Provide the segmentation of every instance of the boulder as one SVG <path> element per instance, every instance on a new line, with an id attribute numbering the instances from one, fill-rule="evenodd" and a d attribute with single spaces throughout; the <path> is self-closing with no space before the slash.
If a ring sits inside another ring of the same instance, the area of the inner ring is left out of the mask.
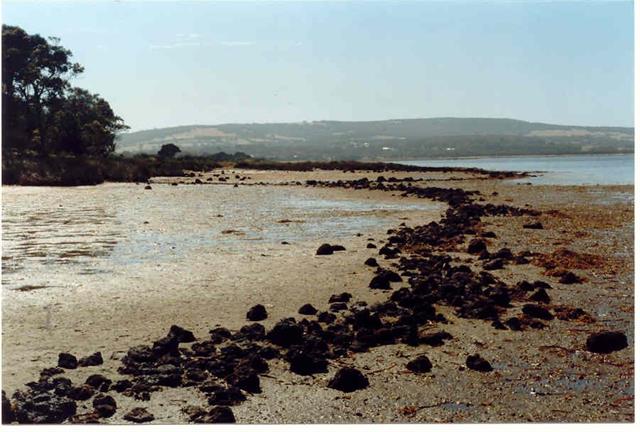
<path id="1" fill-rule="evenodd" d="M 333 246 L 327 243 L 323 244 L 317 249 L 316 254 L 317 255 L 329 255 L 333 254 L 334 250 Z"/>
<path id="2" fill-rule="evenodd" d="M 349 367 L 344 367 L 339 370 L 329 382 L 327 387 L 344 392 L 351 392 L 368 387 L 369 383 L 368 379 L 357 369 Z"/>
<path id="3" fill-rule="evenodd" d="M 251 321 L 260 321 L 266 319 L 268 316 L 267 312 L 264 306 L 260 304 L 258 304 L 254 306 L 246 313 L 246 318 Z"/>
<path id="4" fill-rule="evenodd" d="M 77 368 L 78 364 L 77 358 L 73 355 L 69 353 L 60 353 L 58 359 L 58 367 L 64 368 L 67 369 L 73 369 Z"/>
<path id="5" fill-rule="evenodd" d="M 86 357 L 84 357 L 79 360 L 78 361 L 78 365 L 82 367 L 93 366 L 95 366 L 103 364 L 103 359 L 101 353 L 102 352 L 96 352 Z"/>
<path id="6" fill-rule="evenodd" d="M 628 344 L 626 335 L 622 332 L 618 331 L 605 331 L 601 332 L 595 333 L 589 336 L 586 342 L 586 347 L 589 352 L 600 353 L 606 354 L 626 348 Z"/>

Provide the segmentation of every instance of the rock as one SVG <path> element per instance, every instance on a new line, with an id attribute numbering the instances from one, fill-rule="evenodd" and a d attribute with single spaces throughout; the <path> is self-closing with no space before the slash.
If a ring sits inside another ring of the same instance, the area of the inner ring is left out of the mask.
<path id="1" fill-rule="evenodd" d="M 344 367 L 339 370 L 329 382 L 328 387 L 344 392 L 351 392 L 368 387 L 369 383 L 368 379 L 357 369 L 349 367 Z"/>
<path id="2" fill-rule="evenodd" d="M 493 369 L 489 362 L 477 354 L 467 357 L 466 361 L 466 365 L 469 369 L 478 371 L 483 372 L 489 372 L 493 370 Z"/>
<path id="3" fill-rule="evenodd" d="M 335 314 L 328 312 L 325 311 L 320 313 L 317 318 L 318 322 L 326 323 L 328 324 L 333 323 L 336 319 L 337 318 Z"/>
<path id="4" fill-rule="evenodd" d="M 260 321 L 266 319 L 268 316 L 267 312 L 264 306 L 260 304 L 258 304 L 254 306 L 246 313 L 246 318 L 251 321 Z"/>
<path id="5" fill-rule="evenodd" d="M 168 336 L 177 339 L 181 343 L 188 343 L 196 341 L 196 339 L 193 333 L 181 327 L 176 325 L 172 325 L 168 334 Z"/>
<path id="6" fill-rule="evenodd" d="M 102 352 L 96 352 L 86 357 L 82 358 L 78 361 L 78 365 L 82 367 L 93 366 L 95 366 L 103 364 L 103 359 L 101 353 Z"/>
<path id="7" fill-rule="evenodd" d="M 373 278 L 370 282 L 369 287 L 372 289 L 381 289 L 386 290 L 390 289 L 390 282 L 387 278 L 382 275 L 377 275 L 373 277 Z"/>
<path id="8" fill-rule="evenodd" d="M 554 318 L 547 308 L 539 305 L 533 304 L 526 304 L 522 307 L 522 311 L 524 314 L 534 318 L 538 318 L 546 320 L 551 320 Z"/>
<path id="9" fill-rule="evenodd" d="M 487 250 L 487 246 L 485 241 L 481 239 L 472 239 L 469 243 L 467 250 L 468 253 L 473 254 L 477 254 Z"/>
<path id="10" fill-rule="evenodd" d="M 265 338 L 266 332 L 265 327 L 258 323 L 254 323 L 254 324 L 243 326 L 240 330 L 234 337 L 244 338 L 250 340 L 261 340 Z"/>
<path id="11" fill-rule="evenodd" d="M 152 190 L 152 187 L 150 185 L 146 185 L 144 189 L 147 190 Z"/>
<path id="12" fill-rule="evenodd" d="M 52 368 L 46 368 L 41 371 L 40 374 L 41 377 L 50 377 L 54 375 L 61 374 L 65 372 L 63 368 L 58 367 L 54 367 Z"/>
<path id="13" fill-rule="evenodd" d="M 532 301 L 541 302 L 546 304 L 550 303 L 551 300 L 549 296 L 544 288 L 539 288 L 536 292 L 529 297 L 529 300 Z"/>
<path id="14" fill-rule="evenodd" d="M 116 391 L 120 393 L 132 387 L 133 383 L 129 380 L 125 379 L 124 380 L 120 380 L 115 382 L 111 387 L 111 389 Z"/>
<path id="15" fill-rule="evenodd" d="M 515 317 L 514 317 L 507 319 L 505 322 L 506 326 L 513 331 L 521 331 L 522 329 L 522 324 L 519 318 Z"/>
<path id="16" fill-rule="evenodd" d="M 95 411 L 81 414 L 77 414 L 73 416 L 68 421 L 73 424 L 96 424 L 100 423 L 100 418 L 101 418 L 99 413 Z"/>
<path id="17" fill-rule="evenodd" d="M 586 349 L 591 352 L 606 354 L 626 348 L 628 344 L 626 335 L 622 332 L 618 331 L 604 331 L 597 333 L 591 334 L 586 341 Z"/>
<path id="18" fill-rule="evenodd" d="M 302 342 L 303 329 L 292 320 L 281 320 L 267 333 L 267 339 L 276 345 L 287 347 Z"/>
<path id="19" fill-rule="evenodd" d="M 306 303 L 308 304 L 306 304 L 299 308 L 298 312 L 299 314 L 308 315 L 315 315 L 318 311 L 317 309 L 310 304 Z"/>
<path id="20" fill-rule="evenodd" d="M 420 343 L 436 347 L 436 346 L 440 346 L 444 345 L 444 340 L 449 340 L 453 339 L 452 335 L 445 331 L 438 331 L 436 332 L 422 333 L 418 335 L 418 339 L 419 343 Z"/>
<path id="21" fill-rule="evenodd" d="M 406 368 L 411 371 L 415 373 L 425 373 L 430 372 L 432 368 L 432 364 L 426 356 L 422 355 L 411 361 L 407 363 Z"/>
<path id="22" fill-rule="evenodd" d="M 581 278 L 572 272 L 568 271 L 564 271 L 560 277 L 559 282 L 563 284 L 573 284 L 580 283 L 582 282 Z"/>
<path id="23" fill-rule="evenodd" d="M 85 384 L 80 386 L 71 388 L 68 394 L 69 397 L 74 400 L 88 400 L 94 395 L 95 391 L 93 387 L 89 385 Z"/>
<path id="24" fill-rule="evenodd" d="M 225 406 L 215 406 L 209 411 L 208 415 L 204 417 L 204 423 L 235 423 L 236 421 L 235 417 L 232 411 L 229 407 Z"/>
<path id="25" fill-rule="evenodd" d="M 376 249 L 378 247 L 375 244 L 371 243 L 367 243 L 366 248 L 372 249 Z"/>
<path id="26" fill-rule="evenodd" d="M 480 234 L 482 237 L 487 238 L 495 238 L 497 237 L 495 233 L 491 231 L 487 231 L 489 232 L 484 232 Z"/>
<path id="27" fill-rule="evenodd" d="M 328 303 L 347 302 L 349 302 L 352 297 L 351 293 L 345 292 L 344 292 L 340 294 L 335 294 L 331 296 Z"/>
<path id="28" fill-rule="evenodd" d="M 220 343 L 227 339 L 231 338 L 231 332 L 227 329 L 223 327 L 219 327 L 211 330 L 209 332 L 211 339 L 214 343 Z"/>
<path id="29" fill-rule="evenodd" d="M 375 267 L 379 266 L 375 258 L 369 258 L 363 263 L 366 265 L 370 267 Z"/>
<path id="30" fill-rule="evenodd" d="M 301 375 L 310 375 L 327 372 L 327 367 L 328 363 L 326 359 L 314 353 L 296 349 L 291 351 L 287 355 L 287 359 L 290 364 L 290 370 L 295 373 Z"/>
<path id="31" fill-rule="evenodd" d="M 344 246 L 340 245 L 332 245 L 331 247 L 333 251 L 333 252 L 340 251 L 344 251 L 347 249 Z"/>
<path id="32" fill-rule="evenodd" d="M 67 369 L 76 369 L 78 365 L 78 363 L 77 359 L 74 355 L 67 353 L 60 353 L 58 359 L 58 367 L 64 368 Z"/>
<path id="33" fill-rule="evenodd" d="M 238 367 L 226 379 L 228 383 L 241 389 L 251 393 L 261 393 L 260 382 L 258 375 L 249 367 Z"/>
<path id="34" fill-rule="evenodd" d="M 332 246 L 330 244 L 326 243 L 322 245 L 317 249 L 316 254 L 317 255 L 329 255 L 333 254 L 334 250 Z"/>
<path id="35" fill-rule="evenodd" d="M 539 230 L 543 229 L 543 227 L 542 223 L 538 221 L 539 222 L 527 223 L 523 224 L 523 228 L 528 229 L 535 229 Z"/>
<path id="36" fill-rule="evenodd" d="M 145 408 L 141 407 L 136 407 L 126 414 L 125 414 L 123 418 L 128 421 L 136 423 L 143 423 L 152 421 L 155 419 L 154 415 L 148 412 Z"/>
<path id="37" fill-rule="evenodd" d="M 500 269 L 504 268 L 504 263 L 502 259 L 501 258 L 497 258 L 488 262 L 483 265 L 483 269 L 488 271 Z"/>
<path id="38" fill-rule="evenodd" d="M 95 389 L 104 392 L 108 391 L 112 381 L 104 376 L 99 374 L 93 374 L 86 379 L 85 384 L 89 385 Z"/>
<path id="39" fill-rule="evenodd" d="M 5 392 L 3 389 L 2 394 L 2 424 L 9 424 L 15 421 L 15 414 L 12 407 L 11 403 L 7 397 Z"/>
<path id="40" fill-rule="evenodd" d="M 107 418 L 112 416 L 115 414 L 117 407 L 116 401 L 111 396 L 102 394 L 95 397 L 92 404 L 96 412 L 102 417 Z"/>
<path id="41" fill-rule="evenodd" d="M 210 394 L 208 401 L 210 405 L 237 405 L 245 401 L 246 398 L 240 389 L 234 386 L 225 387 L 215 384 L 212 386 L 201 386 L 200 389 L 206 393 Z"/>
<path id="42" fill-rule="evenodd" d="M 347 304 L 342 302 L 335 302 L 337 303 L 332 303 L 330 306 L 330 311 L 333 312 L 337 312 L 348 309 Z"/>

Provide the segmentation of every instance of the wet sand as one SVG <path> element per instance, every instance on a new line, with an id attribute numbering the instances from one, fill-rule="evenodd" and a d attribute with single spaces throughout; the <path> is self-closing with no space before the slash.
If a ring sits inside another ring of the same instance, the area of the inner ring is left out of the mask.
<path id="1" fill-rule="evenodd" d="M 323 199 L 395 204 L 433 204 L 429 200 L 401 197 L 392 192 L 297 186 L 292 184 L 309 180 L 348 180 L 381 175 L 430 179 L 417 184 L 480 191 L 485 201 L 554 212 L 535 218 L 543 223 L 545 230 L 524 230 L 521 225 L 532 217 L 483 217 L 484 229 L 494 231 L 498 238 L 490 241 L 490 251 L 501 247 L 545 253 L 564 247 L 577 252 L 590 252 L 603 258 L 599 265 L 573 271 L 589 280 L 579 285 L 562 285 L 536 265 L 508 266 L 492 273 L 511 285 L 525 279 L 549 281 L 553 303 L 583 308 L 597 319 L 592 323 L 552 320 L 546 329 L 517 332 L 495 330 L 487 321 L 459 318 L 444 305 L 437 308 L 451 323 L 434 325 L 455 336 L 442 347 L 389 345 L 330 362 L 329 373 L 306 377 L 293 374 L 282 360 L 270 361 L 271 371 L 260 379 L 263 391 L 232 409 L 239 423 L 431 422 L 511 422 L 516 421 L 633 422 L 633 188 L 624 186 L 563 187 L 518 185 L 515 181 L 483 180 L 459 174 L 417 173 L 267 172 L 235 170 L 247 179 L 237 188 L 219 184 L 169 186 L 174 181 L 192 182 L 194 178 L 156 179 L 149 192 L 140 185 L 126 185 L 125 195 L 133 200 L 168 189 L 173 195 L 187 188 L 215 188 L 242 194 L 242 199 L 253 200 L 256 188 L 272 188 L 285 195 L 300 191 Z M 304 302 L 326 310 L 329 295 L 345 291 L 370 304 L 387 298 L 389 293 L 368 289 L 373 272 L 362 263 L 377 252 L 365 247 L 371 237 L 377 242 L 386 240 L 387 230 L 405 222 L 410 227 L 439 219 L 446 206 L 441 204 L 422 210 L 370 210 L 380 221 L 362 227 L 359 237 L 353 233 L 320 239 L 310 238 L 283 245 L 276 241 L 261 243 L 246 242 L 235 251 L 198 244 L 186 259 L 153 264 L 154 248 L 149 248 L 149 261 L 129 266 L 126 274 L 93 274 L 79 282 L 32 290 L 3 290 L 3 389 L 9 393 L 36 378 L 42 368 L 55 366 L 58 352 L 68 351 L 80 356 L 101 350 L 106 364 L 65 372 L 74 382 L 96 372 L 112 377 L 128 347 L 159 339 L 173 323 L 190 329 L 201 339 L 217 324 L 236 330 L 246 323 L 244 316 L 248 308 L 257 303 L 265 304 L 269 313 L 267 328 L 285 316 L 302 317 L 295 312 Z M 186 405 L 206 405 L 206 400 L 196 389 L 176 388 L 153 393 L 150 401 L 143 403 L 162 423 L 185 423 L 189 418 L 180 410 Z M 629 340 L 629 348 L 607 355 L 592 354 L 583 349 L 587 334 L 600 329 L 624 330 Z M 343 364 L 355 365 L 367 375 L 371 384 L 367 389 L 344 395 L 325 386 L 335 370 Z M 461 369 L 467 355 L 477 352 L 490 360 L 496 371 L 486 374 Z M 430 374 L 416 375 L 405 370 L 406 362 L 422 352 L 428 355 L 434 366 Z M 119 423 L 129 408 L 142 403 L 113 392 L 119 410 L 108 422 Z M 146 229 L 170 230 L 180 225 L 148 212 Z M 315 256 L 315 249 L 323 242 L 343 244 L 347 250 L 328 256 Z M 185 220 L 184 229 L 197 222 L 223 231 L 222 221 L 213 215 L 205 221 Z M 450 253 L 471 268 L 478 264 L 461 249 Z M 4 217 L 13 197 L 10 192 L 3 197 Z M 141 228 L 128 225 L 125 235 Z M 3 254 L 3 269 L 11 263 Z M 263 181 L 271 186 L 254 186 Z M 206 181 L 210 172 L 199 177 Z"/>

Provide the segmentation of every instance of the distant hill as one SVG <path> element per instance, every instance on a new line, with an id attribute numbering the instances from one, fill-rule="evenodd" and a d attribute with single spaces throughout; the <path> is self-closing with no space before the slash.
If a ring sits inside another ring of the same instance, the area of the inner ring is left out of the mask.
<path id="1" fill-rule="evenodd" d="M 293 123 L 194 125 L 148 130 L 123 134 L 117 139 L 117 151 L 135 153 L 156 153 L 163 143 L 173 142 L 188 154 L 232 153 L 239 151 L 258 157 L 287 160 L 304 159 L 327 160 L 352 159 L 396 159 L 501 155 L 569 154 L 623 152 L 633 152 L 634 129 L 621 127 L 586 127 L 535 123 L 510 119 L 470 118 L 429 118 L 355 122 L 321 121 Z"/>

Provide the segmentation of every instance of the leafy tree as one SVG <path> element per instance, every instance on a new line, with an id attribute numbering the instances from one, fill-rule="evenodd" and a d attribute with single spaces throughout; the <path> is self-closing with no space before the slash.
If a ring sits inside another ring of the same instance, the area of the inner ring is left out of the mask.
<path id="1" fill-rule="evenodd" d="M 162 145 L 161 149 L 157 153 L 159 157 L 164 158 L 173 158 L 177 153 L 181 152 L 180 148 L 174 144 L 172 143 L 167 143 L 169 144 Z"/>
<path id="2" fill-rule="evenodd" d="M 72 53 L 60 45 L 57 38 L 46 39 L 38 35 L 30 35 L 19 27 L 2 25 L 2 54 L 3 144 L 5 148 L 19 151 L 33 150 L 39 153 L 66 152 L 81 154 L 105 155 L 113 151 L 115 132 L 127 128 L 120 118 L 115 115 L 105 100 L 82 89 L 73 88 L 68 81 L 82 72 L 84 67 L 71 61 Z"/>

